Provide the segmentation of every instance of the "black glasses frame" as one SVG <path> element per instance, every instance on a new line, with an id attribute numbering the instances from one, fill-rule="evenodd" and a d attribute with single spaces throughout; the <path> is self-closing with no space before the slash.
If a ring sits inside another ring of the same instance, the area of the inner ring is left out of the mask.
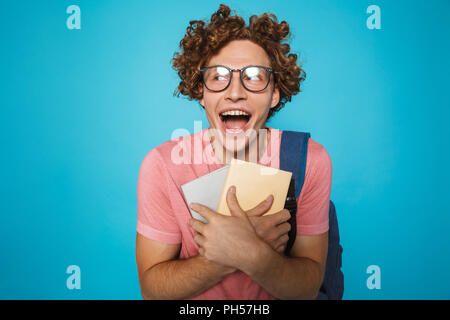
<path id="1" fill-rule="evenodd" d="M 256 65 L 251 65 L 244 67 L 240 69 L 232 69 L 226 66 L 222 65 L 215 65 L 213 66 L 209 66 L 201 68 L 200 69 L 202 76 L 202 81 L 206 88 L 211 91 L 214 92 L 219 92 L 223 91 L 227 89 L 231 83 L 233 76 L 233 72 L 235 71 L 239 71 L 240 75 L 240 79 L 241 83 L 246 90 L 253 92 L 260 92 L 266 89 L 270 82 L 271 76 L 273 73 L 274 75 L 274 70 L 268 67 Z M 243 80 L 243 71 L 250 67 L 258 67 L 264 69 L 268 72 L 268 79 L 267 83 L 263 89 L 259 90 L 252 90 L 246 87 Z M 230 73 L 230 78 L 227 85 L 223 89 L 219 90 L 213 90 L 209 88 L 206 84 L 204 77 L 204 72 L 211 68 L 216 68 L 218 67 L 223 67 L 227 69 Z"/>

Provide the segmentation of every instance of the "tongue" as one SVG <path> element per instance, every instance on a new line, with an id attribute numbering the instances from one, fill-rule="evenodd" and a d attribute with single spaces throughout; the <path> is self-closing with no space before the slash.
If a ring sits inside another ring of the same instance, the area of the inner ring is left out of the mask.
<path id="1" fill-rule="evenodd" d="M 243 130 L 246 124 L 248 119 L 247 119 L 244 117 L 239 117 L 235 116 L 233 117 L 229 117 L 231 118 L 225 121 L 225 125 L 226 129 L 239 129 Z"/>

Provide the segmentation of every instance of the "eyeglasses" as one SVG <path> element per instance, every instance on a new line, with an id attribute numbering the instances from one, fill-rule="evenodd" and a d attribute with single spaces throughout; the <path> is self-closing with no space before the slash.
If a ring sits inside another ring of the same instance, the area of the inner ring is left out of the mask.
<path id="1" fill-rule="evenodd" d="M 262 66 L 257 66 L 253 65 L 247 66 L 241 69 L 231 69 L 225 66 L 220 65 L 216 66 L 210 66 L 202 68 L 200 70 L 202 74 L 202 80 L 207 89 L 214 92 L 219 92 L 227 89 L 231 82 L 233 74 L 233 71 L 240 71 L 240 79 L 243 87 L 252 92 L 260 92 L 267 88 L 270 81 L 270 76 L 274 71 L 270 68 Z"/>

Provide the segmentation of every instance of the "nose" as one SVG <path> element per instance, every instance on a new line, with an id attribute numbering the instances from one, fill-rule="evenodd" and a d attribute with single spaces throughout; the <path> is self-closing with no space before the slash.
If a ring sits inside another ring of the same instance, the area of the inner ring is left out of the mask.
<path id="1" fill-rule="evenodd" d="M 229 86 L 226 91 L 226 98 L 231 100 L 232 101 L 236 101 L 247 98 L 247 94 L 246 90 L 243 86 L 240 79 L 240 74 L 239 70 L 232 70 L 233 74 L 230 85 Z"/>

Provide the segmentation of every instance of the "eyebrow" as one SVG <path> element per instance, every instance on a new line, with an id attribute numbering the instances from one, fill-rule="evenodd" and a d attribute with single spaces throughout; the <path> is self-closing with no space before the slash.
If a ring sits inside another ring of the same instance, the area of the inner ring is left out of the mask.
<path id="1" fill-rule="evenodd" d="M 240 68 L 234 68 L 228 65 L 224 64 L 213 64 L 205 66 L 203 67 L 207 68 L 206 67 L 223 66 L 227 67 L 231 69 L 237 70 L 238 69 L 242 69 L 246 67 L 253 66 L 258 66 L 272 69 L 272 67 L 271 66 L 267 66 L 263 64 L 258 64 L 254 63 L 256 64 L 250 64 L 243 66 Z"/>

